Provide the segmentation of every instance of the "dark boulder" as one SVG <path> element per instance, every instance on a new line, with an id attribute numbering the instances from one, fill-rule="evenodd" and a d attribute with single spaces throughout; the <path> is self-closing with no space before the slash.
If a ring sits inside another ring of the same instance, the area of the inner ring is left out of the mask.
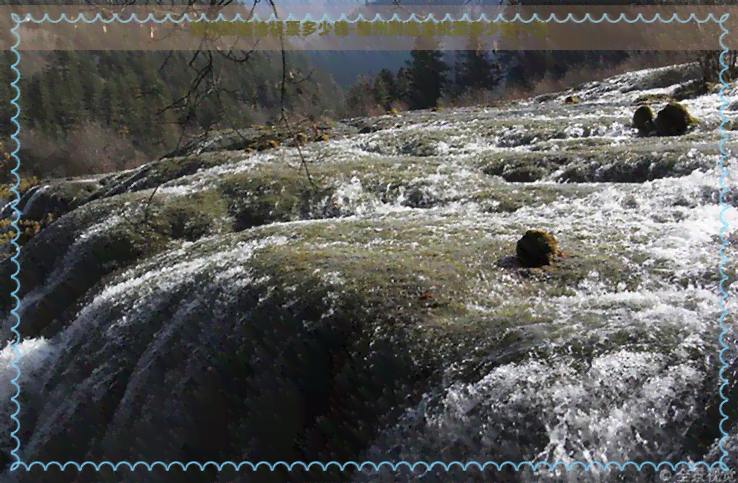
<path id="1" fill-rule="evenodd" d="M 675 136 L 684 134 L 694 125 L 698 123 L 698 120 L 692 116 L 684 106 L 678 103 L 670 103 L 659 112 L 654 122 L 655 128 L 658 134 L 662 136 Z"/>
<path id="2" fill-rule="evenodd" d="M 517 243 L 516 251 L 518 260 L 523 267 L 539 267 L 552 264 L 555 259 L 560 253 L 558 243 L 552 234 L 546 231 L 534 229 L 535 230 L 528 230 L 522 238 Z"/>

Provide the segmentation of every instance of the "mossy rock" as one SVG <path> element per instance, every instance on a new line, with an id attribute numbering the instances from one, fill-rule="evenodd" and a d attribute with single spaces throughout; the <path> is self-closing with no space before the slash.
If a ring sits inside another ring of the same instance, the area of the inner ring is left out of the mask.
<path id="1" fill-rule="evenodd" d="M 273 139 L 270 139 L 263 142 L 263 143 L 258 146 L 257 151 L 262 151 L 271 149 L 275 149 L 279 147 L 279 142 Z"/>
<path id="2" fill-rule="evenodd" d="M 725 123 L 724 127 L 723 125 L 723 130 L 730 131 L 737 131 L 738 129 L 738 120 L 733 120 Z"/>
<path id="3" fill-rule="evenodd" d="M 416 137 L 412 137 L 403 143 L 405 145 L 398 146 L 400 154 L 418 157 L 429 157 L 438 155 L 438 151 L 437 147 L 438 143 L 438 139 L 433 136 L 422 137 L 421 135 Z"/>
<path id="4" fill-rule="evenodd" d="M 109 178 L 103 189 L 98 190 L 87 198 L 86 203 L 102 198 L 109 198 L 118 195 L 140 191 L 156 187 L 168 182 L 196 174 L 201 169 L 207 169 L 229 163 L 242 156 L 243 151 L 234 151 L 214 152 L 202 153 L 195 156 L 181 156 L 164 158 L 147 164 L 135 170 Z"/>
<path id="5" fill-rule="evenodd" d="M 173 239 L 183 239 L 189 241 L 195 241 L 218 230 L 218 222 L 227 212 L 226 202 L 220 198 L 219 193 L 214 189 L 180 197 L 165 204 L 157 218 L 157 222 L 168 236 Z"/>
<path id="6" fill-rule="evenodd" d="M 662 136 L 676 136 L 685 134 L 691 127 L 699 122 L 697 119 L 692 116 L 684 106 L 678 103 L 670 103 L 659 112 L 654 122 L 655 128 L 657 133 Z"/>
<path id="7" fill-rule="evenodd" d="M 57 323 L 60 315 L 67 307 L 71 307 L 90 289 L 104 277 L 113 272 L 129 266 L 151 254 L 161 251 L 166 246 L 167 238 L 143 225 L 122 224 L 95 234 L 78 243 L 78 254 L 72 264 L 68 277 L 53 287 L 43 300 L 31 305 L 24 311 L 18 330 L 22 335 L 51 337 L 64 328 Z M 47 272 L 39 266 L 41 259 L 47 267 L 54 267 L 54 260 L 67 250 L 57 248 L 60 240 L 55 234 L 60 231 L 54 224 L 33 237 L 21 251 L 21 261 L 23 276 L 27 279 L 42 279 Z M 65 225 L 63 220 L 60 225 Z"/>
<path id="8" fill-rule="evenodd" d="M 533 99 L 538 103 L 542 103 L 549 102 L 554 100 L 558 97 L 558 93 L 546 93 L 548 94 L 543 94 L 536 97 Z M 500 101 L 492 103 L 499 105 L 503 103 L 499 102 Z M 491 107 L 495 107 L 497 106 L 493 106 Z"/>
<path id="9" fill-rule="evenodd" d="M 674 102 L 675 100 L 671 95 L 663 93 L 656 94 L 646 94 L 639 97 L 633 103 L 638 106 L 646 105 L 659 102 L 664 103 Z"/>
<path id="10" fill-rule="evenodd" d="M 521 239 L 517 242 L 516 251 L 517 259 L 523 267 L 539 267 L 552 264 L 560 252 L 558 244 L 553 235 L 547 231 L 534 229 L 535 230 L 528 230 Z"/>
<path id="11" fill-rule="evenodd" d="M 643 105 L 636 110 L 633 116 L 632 123 L 634 127 L 638 129 L 640 135 L 647 135 L 655 129 L 654 122 L 654 113 L 651 107 L 647 105 Z"/>
<path id="12" fill-rule="evenodd" d="M 551 171 L 544 166 L 527 165 L 525 166 L 518 166 L 505 170 L 502 175 L 503 179 L 508 182 L 517 183 L 528 183 L 538 181 L 546 177 Z"/>
<path id="13" fill-rule="evenodd" d="M 63 181 L 44 186 L 38 185 L 21 197 L 17 209 L 27 212 L 24 217 L 27 220 L 46 220 L 50 213 L 55 219 L 74 209 L 85 201 L 101 187 L 95 182 Z"/>
<path id="14" fill-rule="evenodd" d="M 715 87 L 715 83 L 708 82 L 698 79 L 699 80 L 694 80 L 681 85 L 674 90 L 673 95 L 675 101 L 679 101 L 697 98 L 708 93 Z"/>
<path id="15" fill-rule="evenodd" d="M 567 96 L 564 101 L 565 104 L 578 104 L 582 102 L 581 98 L 575 95 L 570 95 L 572 96 Z"/>
<path id="16" fill-rule="evenodd" d="M 327 218 L 337 216 L 337 212 L 328 201 L 334 192 L 334 188 L 320 184 L 312 186 L 302 172 L 286 168 L 281 170 L 259 170 L 227 179 L 220 184 L 219 189 L 223 197 L 227 202 L 227 212 L 233 220 L 232 231 L 238 232 L 251 228 L 277 222 L 286 222 L 301 219 Z"/>
<path id="17" fill-rule="evenodd" d="M 567 156 L 562 156 L 533 153 L 512 153 L 508 155 L 497 155 L 493 161 L 482 166 L 482 172 L 488 175 L 499 176 L 508 182 L 515 182 L 526 183 L 538 181 L 548 176 L 554 171 L 572 162 Z"/>

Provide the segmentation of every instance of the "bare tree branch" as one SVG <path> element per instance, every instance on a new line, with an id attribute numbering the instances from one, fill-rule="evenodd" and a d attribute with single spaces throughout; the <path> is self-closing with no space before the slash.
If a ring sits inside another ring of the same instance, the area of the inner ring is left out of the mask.
<path id="1" fill-rule="evenodd" d="M 286 125 L 290 138 L 294 138 L 295 134 L 292 130 L 285 114 L 285 108 L 284 104 L 286 95 L 286 83 L 287 73 L 286 54 L 284 46 L 284 39 L 283 32 L 280 32 L 281 59 L 282 61 L 282 73 L 280 103 L 280 120 Z M 317 189 L 311 177 L 307 162 L 303 154 L 299 144 L 298 143 L 297 148 L 301 160 L 301 164 L 304 168 L 308 181 L 313 189 Z M 267 0 L 271 7 L 275 17 L 278 19 L 278 14 L 273 0 Z"/>
<path id="2" fill-rule="evenodd" d="M 221 96 L 225 93 L 235 95 L 237 91 L 221 86 L 221 77 L 216 66 L 213 50 L 217 52 L 217 57 L 229 63 L 244 64 L 250 60 L 258 42 L 251 49 L 240 55 L 234 53 L 233 48 L 226 51 L 213 49 L 212 40 L 206 33 L 202 38 L 197 49 L 188 63 L 188 68 L 193 71 L 193 77 L 185 93 L 157 112 L 156 116 L 163 116 L 167 111 L 188 110 L 179 116 L 178 122 L 182 127 L 182 131 L 174 149 L 159 158 L 161 159 L 182 153 L 186 158 L 195 154 L 196 148 L 207 140 L 212 126 L 197 122 L 203 130 L 201 134 L 182 145 L 187 135 L 187 126 L 198 121 L 198 108 L 209 98 L 214 99 L 221 113 L 226 113 L 226 104 Z M 286 110 L 287 84 L 298 85 L 307 81 L 314 75 L 314 69 L 301 79 L 288 79 L 287 63 L 283 31 L 280 33 L 280 43 L 282 71 L 280 89 L 280 121 L 284 124 L 291 139 L 295 138 Z M 231 4 L 233 0 L 209 0 L 209 7 L 204 16 L 209 20 L 215 20 L 222 9 Z M 151 204 L 160 186 L 156 186 L 152 191 L 144 206 L 143 224 L 149 225 Z M 297 148 L 302 167 L 312 188 L 316 187 L 301 148 L 298 142 Z M 171 50 L 156 73 L 161 74 L 174 56 Z M 224 116 L 226 120 L 242 140 L 247 141 L 238 130 L 230 116 Z M 279 17 L 274 0 L 267 0 L 278 22 Z M 251 19 L 259 0 L 253 0 L 248 16 L 247 21 Z M 188 0 L 187 8 L 197 5 L 196 0 Z M 135 0 L 127 0 L 129 5 L 136 4 Z"/>

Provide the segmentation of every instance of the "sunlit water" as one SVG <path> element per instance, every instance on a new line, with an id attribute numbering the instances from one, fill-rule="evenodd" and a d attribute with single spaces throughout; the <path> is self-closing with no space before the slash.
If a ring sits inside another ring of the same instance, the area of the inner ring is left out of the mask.
<path id="1" fill-rule="evenodd" d="M 628 263 L 643 275 L 637 289 L 611 288 L 595 270 L 568 295 L 532 297 L 529 309 L 546 322 L 524 329 L 535 336 L 523 359 L 508 363 L 489 362 L 490 367 L 474 382 L 455 381 L 452 377 L 404 414 L 398 426 L 386 428 L 360 458 L 372 461 L 435 461 L 556 462 L 699 461 L 702 457 L 681 446 L 685 422 L 698 418 L 705 409 L 700 391 L 719 366 L 719 324 L 718 257 L 721 207 L 718 203 L 719 157 L 711 156 L 707 168 L 679 178 L 667 178 L 639 184 L 594 183 L 592 193 L 510 213 L 486 214 L 470 196 L 477 190 L 505 182 L 472 168 L 468 161 L 489 151 L 529 150 L 539 144 L 554 146 L 569 139 L 592 137 L 626 145 L 634 132 L 623 122 L 597 124 L 596 119 L 632 111 L 626 104 L 645 92 L 670 92 L 669 88 L 624 93 L 599 86 L 581 93 L 585 101 L 598 94 L 593 119 L 585 125 L 571 121 L 560 139 L 531 140 L 519 146 L 500 147 L 516 128 L 488 135 L 477 132 L 478 118 L 467 116 L 424 122 L 325 144 L 335 163 L 361 156 L 369 161 L 390 156 L 403 163 L 402 146 L 387 144 L 386 139 L 410 133 L 453 130 L 435 144 L 437 169 L 414 180 L 427 200 L 441 201 L 423 211 L 409 206 L 406 188 L 383 200 L 356 175 L 339 184 L 332 200 L 342 216 L 365 218 L 449 219 L 446 229 L 464 228 L 488 230 L 514 241 L 519 235 L 518 225 L 551 228 L 565 240 L 610 240 L 619 244 Z M 227 269 L 268 245 L 289 243 L 287 237 L 272 237 L 247 246 L 241 244 L 197 259 L 187 256 L 187 246 L 153 257 L 143 278 L 126 271 L 96 296 L 78 315 L 76 321 L 54 339 L 25 339 L 16 347 L 22 355 L 20 383 L 24 392 L 36 393 L 59 354 L 74 347 L 103 314 L 125 307 L 120 318 L 105 330 L 112 341 L 123 328 L 147 317 L 171 295 L 212 270 L 222 274 L 208 284 L 208 290 L 232 290 L 254 281 L 253 274 Z M 257 153 L 234 163 L 209 169 L 162 186 L 161 193 L 177 197 L 209 187 L 213 181 L 277 160 L 275 153 Z M 365 471 L 356 481 L 486 481 L 478 470 L 450 475 L 436 468 L 430 471 Z M 67 274 L 78 245 L 122 220 L 111 217 L 83 234 L 43 285 L 34 288 L 19 304 L 20 312 L 46 295 Z M 491 313 L 505 303 L 506 287 L 478 283 L 474 310 Z M 15 408 L 8 399 L 16 390 L 9 382 L 17 372 L 10 365 L 15 355 L 9 346 L 1 351 L 3 422 Z M 617 472 L 547 473 L 552 482 L 619 482 Z M 683 103 L 699 118 L 717 122 L 718 95 L 711 95 Z M 529 102 L 519 106 L 525 119 L 547 119 L 548 105 Z M 735 344 L 735 319 L 725 318 L 725 343 Z M 723 235 L 728 238 L 735 226 L 735 210 L 732 206 L 721 215 L 730 228 Z M 43 420 L 53 421 L 59 400 L 48 401 Z M 724 306 L 733 315 L 737 307 L 734 283 Z M 25 450 L 31 451 L 44 440 L 42 425 Z M 523 482 L 541 481 L 542 475 L 526 470 L 519 475 Z M 139 363 L 144 368 L 157 355 L 155 342 Z M 288 161 L 298 159 L 295 149 L 282 149 L 278 156 Z M 639 77 L 633 73 L 612 81 L 622 86 Z M 183 319 L 176 316 L 157 338 L 164 341 L 168 330 Z M 723 185 L 735 194 L 733 176 L 727 176 Z M 491 109 L 477 116 L 505 116 L 503 112 Z M 557 110 L 548 119 L 566 119 L 566 111 Z M 651 481 L 636 473 L 626 481 Z M 736 357 L 733 349 L 724 355 L 732 364 Z M 591 348 L 592 353 L 584 358 L 581 347 Z M 737 437 L 733 428 L 730 436 L 733 446 Z M 633 343 L 621 340 L 633 333 Z M 6 333 L 14 319 L 5 320 Z M 554 185 L 549 179 L 535 185 Z M 733 245 L 725 253 L 735 256 Z"/>

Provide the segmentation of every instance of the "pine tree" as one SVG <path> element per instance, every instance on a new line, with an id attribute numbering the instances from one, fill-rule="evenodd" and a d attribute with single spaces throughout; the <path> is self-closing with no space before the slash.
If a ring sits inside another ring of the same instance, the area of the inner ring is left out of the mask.
<path id="1" fill-rule="evenodd" d="M 79 61 L 75 67 L 74 75 L 80 85 L 82 93 L 82 97 L 79 101 L 89 112 L 94 112 L 97 105 L 97 100 L 95 91 L 99 80 L 99 74 L 91 56 L 87 55 L 81 55 Z"/>
<path id="2" fill-rule="evenodd" d="M 483 42 L 476 36 L 470 36 L 467 49 L 461 52 L 460 58 L 457 62 L 456 75 L 456 81 L 457 87 L 460 92 L 464 92 L 468 90 L 483 89 L 493 89 L 499 82 L 502 75 L 502 67 L 500 64 L 500 59 L 491 59 L 490 54 Z"/>
<path id="3" fill-rule="evenodd" d="M 386 111 L 391 108 L 391 103 L 389 91 L 383 79 L 379 76 L 377 76 L 374 81 L 372 88 L 372 91 L 374 103 L 380 106 Z"/>
<path id="4" fill-rule="evenodd" d="M 411 52 L 412 59 L 408 62 L 410 84 L 409 89 L 409 99 L 410 109 L 416 110 L 432 108 L 436 106 L 447 83 L 446 72 L 451 69 L 443 59 L 443 52 L 440 48 L 439 41 L 434 38 L 424 38 L 420 37 L 416 39 L 414 48 Z"/>
<path id="5" fill-rule="evenodd" d="M 375 81 L 375 90 L 377 87 L 378 82 L 386 93 L 381 103 L 384 106 L 385 110 L 389 110 L 394 102 L 398 99 L 397 94 L 397 85 L 394 76 L 390 70 L 385 68 L 380 71 Z"/>
<path id="6" fill-rule="evenodd" d="M 371 84 L 367 78 L 363 75 L 358 78 L 356 83 L 350 88 L 346 98 L 346 105 L 349 116 L 363 116 L 367 115 L 369 107 L 376 104 L 371 91 Z"/>
<path id="7" fill-rule="evenodd" d="M 402 66 L 398 71 L 395 80 L 395 88 L 393 96 L 395 100 L 399 100 L 405 102 L 409 101 L 408 100 L 410 85 L 410 75 L 408 69 Z"/>

